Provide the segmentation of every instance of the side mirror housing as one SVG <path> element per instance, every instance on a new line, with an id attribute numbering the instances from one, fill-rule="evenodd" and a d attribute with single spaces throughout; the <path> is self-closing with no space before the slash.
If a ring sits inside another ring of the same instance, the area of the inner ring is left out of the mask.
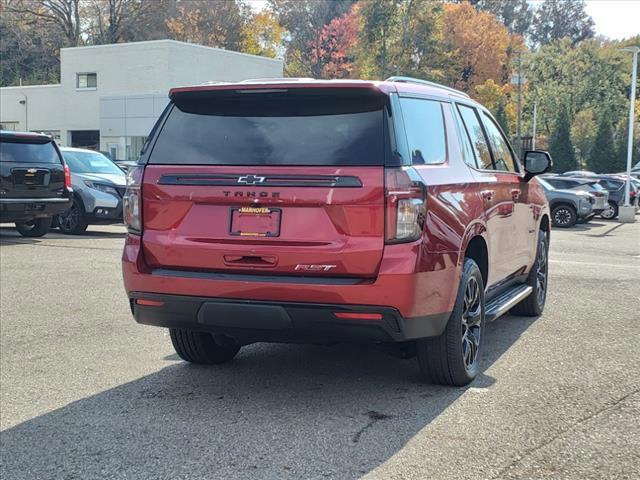
<path id="1" fill-rule="evenodd" d="M 525 181 L 528 181 L 535 176 L 542 174 L 548 171 L 552 168 L 553 164 L 551 157 L 547 151 L 530 150 L 525 152 L 524 159 Z"/>

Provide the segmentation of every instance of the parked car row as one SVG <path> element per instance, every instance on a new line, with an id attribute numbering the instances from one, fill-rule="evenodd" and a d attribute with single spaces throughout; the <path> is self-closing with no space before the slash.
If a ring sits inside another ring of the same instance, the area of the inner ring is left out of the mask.
<path id="1" fill-rule="evenodd" d="M 578 171 L 572 171 L 559 174 L 548 174 L 541 176 L 538 180 L 545 190 L 552 212 L 552 221 L 554 226 L 562 228 L 568 228 L 580 222 L 586 222 L 598 215 L 604 219 L 615 219 L 618 215 L 618 207 L 624 203 L 624 196 L 625 176 L 617 174 L 599 175 L 592 172 Z M 640 181 L 631 177 L 630 194 L 630 201 L 637 209 L 639 201 Z"/>
<path id="2" fill-rule="evenodd" d="M 122 223 L 122 200 L 126 184 L 125 172 L 102 153 L 90 150 L 73 148 L 59 148 L 50 136 L 41 134 L 0 131 L 0 221 L 5 222 L 15 222 L 17 230 L 24 236 L 33 237 L 43 236 L 52 228 L 59 228 L 64 234 L 82 234 L 89 224 Z"/>

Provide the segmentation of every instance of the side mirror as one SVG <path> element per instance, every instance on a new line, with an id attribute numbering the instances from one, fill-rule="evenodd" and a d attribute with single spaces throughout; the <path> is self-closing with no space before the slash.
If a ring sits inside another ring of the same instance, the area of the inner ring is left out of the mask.
<path id="1" fill-rule="evenodd" d="M 552 160 L 548 152 L 544 151 L 532 150 L 534 151 L 526 151 L 524 157 L 524 169 L 526 173 L 525 177 L 525 181 L 528 181 L 535 176 L 545 173 L 552 168 L 553 164 Z"/>

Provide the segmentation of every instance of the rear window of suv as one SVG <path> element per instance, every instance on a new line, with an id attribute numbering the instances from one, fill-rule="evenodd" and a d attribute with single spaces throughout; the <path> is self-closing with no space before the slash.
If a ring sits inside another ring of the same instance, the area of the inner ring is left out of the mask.
<path id="1" fill-rule="evenodd" d="M 149 158 L 150 164 L 262 165 L 383 165 L 385 154 L 385 111 L 383 99 L 370 95 L 349 95 L 290 94 L 286 91 L 271 93 L 233 93 L 197 92 L 177 98 L 160 132 Z"/>
<path id="2" fill-rule="evenodd" d="M 0 143 L 0 161 L 4 162 L 23 163 L 61 163 L 60 159 L 56 150 L 51 142 L 43 143 L 31 143 L 7 141 L 3 139 Z"/>

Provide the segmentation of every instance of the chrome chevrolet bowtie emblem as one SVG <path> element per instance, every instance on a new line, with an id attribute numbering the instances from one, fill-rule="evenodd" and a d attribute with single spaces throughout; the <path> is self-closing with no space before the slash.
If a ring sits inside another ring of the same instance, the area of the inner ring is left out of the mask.
<path id="1" fill-rule="evenodd" d="M 265 181 L 265 177 L 261 176 L 251 175 L 246 175 L 238 178 L 237 183 L 249 185 L 253 185 L 262 183 Z"/>

